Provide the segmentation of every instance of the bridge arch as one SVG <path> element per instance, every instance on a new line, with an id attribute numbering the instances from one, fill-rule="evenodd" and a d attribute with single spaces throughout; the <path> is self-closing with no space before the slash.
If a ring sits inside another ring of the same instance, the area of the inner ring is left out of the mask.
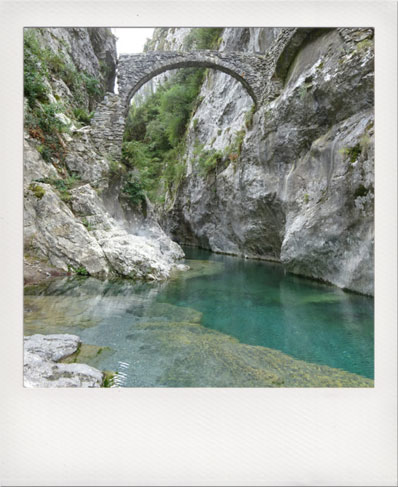
<path id="1" fill-rule="evenodd" d="M 146 83 L 151 79 L 156 76 L 166 71 L 175 69 L 184 68 L 194 67 L 199 68 L 207 68 L 216 69 L 223 72 L 227 73 L 241 83 L 242 83 L 253 100 L 253 102 L 257 105 L 258 101 L 254 92 L 247 80 L 235 72 L 225 67 L 203 61 L 185 61 L 187 62 L 169 64 L 169 65 L 159 68 L 146 75 L 133 86 L 128 94 L 127 99 L 127 104 L 129 105 L 132 98 L 137 91 Z"/>
<path id="2" fill-rule="evenodd" d="M 203 50 L 201 51 L 178 52 L 170 51 L 163 52 L 155 51 L 142 54 L 126 55 L 120 56 L 118 66 L 118 81 L 119 95 L 122 99 L 127 109 L 134 94 L 148 81 L 159 74 L 172 69 L 191 67 L 202 67 L 214 69 L 227 73 L 243 85 L 253 100 L 256 107 L 260 102 L 264 87 L 264 56 L 257 54 L 250 54 L 238 52 L 224 52 Z"/>

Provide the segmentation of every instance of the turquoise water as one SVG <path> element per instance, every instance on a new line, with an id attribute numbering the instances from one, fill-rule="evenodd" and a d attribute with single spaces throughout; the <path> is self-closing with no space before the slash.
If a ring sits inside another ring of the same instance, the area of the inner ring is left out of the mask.
<path id="1" fill-rule="evenodd" d="M 241 342 L 254 345 L 260 345 L 280 350 L 299 359 L 339 368 L 371 378 L 374 378 L 374 333 L 373 328 L 374 306 L 372 298 L 345 292 L 340 289 L 287 273 L 281 265 L 217 255 L 194 249 L 190 250 L 186 249 L 186 254 L 191 258 L 206 258 L 224 262 L 224 273 L 210 277 L 205 284 L 199 279 L 191 281 L 189 293 L 185 291 L 184 286 L 170 288 L 165 292 L 166 299 L 175 304 L 196 308 L 203 312 L 203 324 L 238 338 Z"/>
<path id="2" fill-rule="evenodd" d="M 186 248 L 186 254 L 192 269 L 165 283 L 133 283 L 126 281 L 100 281 L 93 278 L 57 279 L 48 285 L 27 289 L 25 333 L 76 333 L 84 343 L 111 347 L 113 353 L 98 357 L 93 365 L 104 370 L 118 371 L 118 385 L 123 386 L 198 386 L 231 384 L 219 363 L 226 363 L 234 356 L 233 367 L 243 356 L 246 365 L 260 349 L 244 348 L 241 344 L 253 345 L 271 348 L 312 364 L 320 364 L 372 378 L 374 367 L 373 299 L 286 273 L 281 265 L 214 254 L 202 250 Z M 241 371 L 236 370 L 233 385 L 243 385 Z"/>

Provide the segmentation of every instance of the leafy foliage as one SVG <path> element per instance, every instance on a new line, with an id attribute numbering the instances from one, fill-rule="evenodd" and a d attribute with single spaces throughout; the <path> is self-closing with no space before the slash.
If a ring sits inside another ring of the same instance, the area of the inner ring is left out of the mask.
<path id="1" fill-rule="evenodd" d="M 61 51 L 57 53 L 41 46 L 34 29 L 27 29 L 24 33 L 24 95 L 28 101 L 25 114 L 25 125 L 31 136 L 39 141 L 39 150 L 46 161 L 56 161 L 63 162 L 66 151 L 65 145 L 59 134 L 69 129 L 60 119 L 57 114 L 65 113 L 70 118 L 85 123 L 89 123 L 90 116 L 87 112 L 87 98 L 89 107 L 103 96 L 103 91 L 98 80 L 87 73 L 77 70 L 75 66 L 65 58 Z M 54 99 L 51 95 L 51 86 L 49 81 L 53 78 L 62 79 L 72 93 L 73 97 L 63 103 L 54 103 Z"/>
<path id="2" fill-rule="evenodd" d="M 185 134 L 190 120 L 201 100 L 198 95 L 205 75 L 205 69 L 185 68 L 177 71 L 149 97 L 144 101 L 131 106 L 126 126 L 122 154 L 122 162 L 134 174 L 126 185 L 124 192 L 129 195 L 131 202 L 139 203 L 142 193 L 147 193 L 151 200 L 157 202 L 163 202 L 166 193 L 175 191 L 183 178 L 185 170 L 184 150 L 185 146 Z M 212 49 L 217 47 L 217 43 L 221 40 L 222 28 L 193 28 L 184 40 L 184 49 Z M 217 166 L 222 154 L 214 150 L 202 155 L 202 169 L 206 172 Z M 155 33 L 156 48 L 161 50 L 164 46 L 166 29 L 158 29 Z M 155 41 L 146 42 L 146 50 L 155 48 Z"/>
<path id="3" fill-rule="evenodd" d="M 93 112 L 89 113 L 88 112 L 88 111 L 83 108 L 75 108 L 73 111 L 75 117 L 79 122 L 89 125 L 93 116 Z"/>
<path id="4" fill-rule="evenodd" d="M 185 166 L 182 155 L 184 151 L 184 140 L 188 123 L 194 111 L 204 74 L 203 69 L 196 69 L 188 68 L 179 70 L 163 85 L 152 95 L 140 104 L 131 106 L 126 126 L 122 154 L 122 161 L 127 168 L 137 170 L 142 190 L 147 192 L 150 200 L 160 202 L 163 198 L 165 192 L 177 187 L 183 176 Z"/>
<path id="5" fill-rule="evenodd" d="M 94 229 L 93 225 L 90 224 L 86 217 L 83 217 L 81 220 L 82 224 L 86 227 L 88 231 L 90 231 Z"/>
<path id="6" fill-rule="evenodd" d="M 355 163 L 362 151 L 361 143 L 360 145 L 359 143 L 352 147 L 346 147 L 339 150 L 340 153 L 344 155 L 348 156 L 349 159 L 351 163 Z"/>
<path id="7" fill-rule="evenodd" d="M 253 118 L 255 111 L 255 105 L 253 104 L 250 110 L 246 113 L 245 118 L 245 125 L 248 130 L 249 130 L 252 128 L 253 122 Z"/>
<path id="8" fill-rule="evenodd" d="M 77 275 L 84 276 L 89 276 L 89 272 L 87 270 L 84 266 L 80 266 L 74 270 Z"/>
<path id="9" fill-rule="evenodd" d="M 86 268 L 84 266 L 80 266 L 76 268 L 70 265 L 68 265 L 68 268 L 69 272 L 72 272 L 79 276 L 82 276 L 87 277 L 90 275 Z"/>
<path id="10" fill-rule="evenodd" d="M 216 48 L 221 40 L 221 35 L 223 31 L 223 28 L 193 28 L 190 32 L 184 39 L 183 45 L 184 49 L 212 49 Z"/>
<path id="11" fill-rule="evenodd" d="M 223 154 L 221 151 L 217 151 L 213 149 L 209 149 L 211 150 L 202 151 L 199 156 L 198 160 L 200 168 L 202 169 L 202 173 L 206 174 L 217 167 L 218 164 L 222 162 L 223 158 Z"/>
<path id="12" fill-rule="evenodd" d="M 145 195 L 144 186 L 138 175 L 134 173 L 130 173 L 122 189 L 122 193 L 127 196 L 131 204 L 135 206 L 145 201 Z"/>

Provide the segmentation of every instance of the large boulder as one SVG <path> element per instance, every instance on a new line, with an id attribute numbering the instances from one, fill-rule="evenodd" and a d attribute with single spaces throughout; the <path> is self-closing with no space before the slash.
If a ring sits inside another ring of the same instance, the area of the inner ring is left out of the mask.
<path id="1" fill-rule="evenodd" d="M 72 354 L 77 351 L 81 343 L 78 336 L 72 335 L 39 335 L 39 334 L 24 338 L 24 387 L 101 387 L 103 380 L 103 373 L 96 369 L 85 364 L 79 364 L 75 363 L 69 364 L 57 363 L 57 361 Z"/>

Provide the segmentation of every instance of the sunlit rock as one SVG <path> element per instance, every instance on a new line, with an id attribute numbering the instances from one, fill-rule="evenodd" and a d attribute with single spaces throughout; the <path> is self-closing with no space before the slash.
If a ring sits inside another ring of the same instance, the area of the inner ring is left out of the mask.
<path id="1" fill-rule="evenodd" d="M 75 363 L 67 364 L 57 363 L 59 360 L 72 354 L 77 350 L 80 344 L 80 338 L 74 335 L 35 335 L 24 338 L 24 387 L 100 387 L 103 380 L 103 373 L 96 369 L 85 364 Z"/>

